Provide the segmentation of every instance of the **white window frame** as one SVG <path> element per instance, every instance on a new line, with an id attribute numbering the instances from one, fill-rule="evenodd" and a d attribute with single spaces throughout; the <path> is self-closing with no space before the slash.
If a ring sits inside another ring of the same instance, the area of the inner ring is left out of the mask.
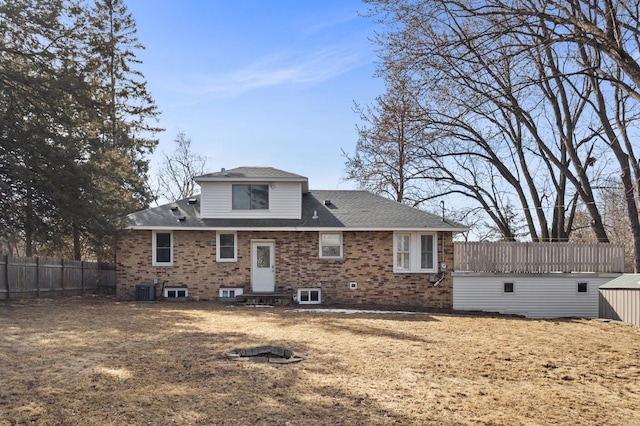
<path id="1" fill-rule="evenodd" d="M 166 266 L 168 267 L 173 266 L 174 250 L 174 243 L 173 232 L 169 231 L 152 231 L 152 266 Z M 157 261 L 157 234 L 170 234 L 170 262 L 161 262 Z"/>
<path id="2" fill-rule="evenodd" d="M 219 291 L 219 297 L 222 298 L 233 298 L 239 295 L 243 295 L 243 288 L 239 287 L 236 287 L 232 288 L 220 288 Z M 233 295 L 231 295 L 231 292 L 233 292 Z"/>
<path id="3" fill-rule="evenodd" d="M 233 211 L 269 211 L 271 203 L 271 186 L 267 183 L 238 183 L 236 184 L 232 184 L 232 198 L 231 203 Z M 248 187 L 249 191 L 249 208 L 244 208 L 234 207 L 235 196 L 234 195 L 234 188 L 239 186 Z M 253 207 L 253 187 L 266 187 L 267 193 L 267 203 L 265 208 Z"/>
<path id="4" fill-rule="evenodd" d="M 437 246 L 436 242 L 437 236 L 433 233 L 421 233 L 417 236 L 419 248 L 418 259 L 418 263 L 420 271 L 436 272 L 437 268 Z M 422 237 L 426 236 L 432 238 L 431 250 L 430 251 L 432 255 L 432 266 L 429 268 L 422 268 L 422 253 L 423 249 L 422 244 Z"/>
<path id="5" fill-rule="evenodd" d="M 438 254 L 437 250 L 438 244 L 438 237 L 436 232 L 394 232 L 393 237 L 393 269 L 394 273 L 437 273 L 438 266 Z M 433 237 L 433 245 L 432 249 L 433 255 L 433 268 L 421 268 L 421 236 L 428 235 Z M 409 268 L 402 268 L 398 266 L 398 250 L 397 237 L 402 235 L 409 236 Z"/>
<path id="6" fill-rule="evenodd" d="M 343 259 L 343 237 L 342 232 L 319 232 L 319 257 L 325 259 Z M 339 243 L 339 256 L 331 256 L 323 255 L 323 248 L 322 239 L 323 235 L 338 235 L 340 240 Z"/>
<path id="7" fill-rule="evenodd" d="M 189 291 L 187 287 L 170 287 L 170 286 L 164 288 L 164 295 L 163 295 L 165 299 L 172 299 L 187 298 L 189 295 Z"/>
<path id="8" fill-rule="evenodd" d="M 411 238 L 411 233 L 394 233 L 393 240 L 393 256 L 394 272 L 411 272 L 411 268 L 413 263 L 411 257 L 411 245 L 412 247 Z M 398 237 L 402 237 L 409 237 L 409 243 L 408 260 L 409 266 L 408 268 L 399 266 L 398 263 L 398 252 L 399 248 L 398 241 Z"/>
<path id="9" fill-rule="evenodd" d="M 297 293 L 298 299 L 298 303 L 301 304 L 320 304 L 321 302 L 321 289 L 319 288 L 299 288 Z M 302 293 L 305 292 L 309 292 L 309 300 L 307 301 L 303 301 L 302 298 Z M 310 292 L 316 292 L 318 293 L 317 302 L 316 300 L 312 300 Z"/>
<path id="10" fill-rule="evenodd" d="M 216 231 L 216 262 L 237 262 L 237 246 L 238 248 L 237 232 L 233 231 Z M 221 258 L 220 241 L 220 234 L 234 234 L 234 253 L 233 258 Z"/>

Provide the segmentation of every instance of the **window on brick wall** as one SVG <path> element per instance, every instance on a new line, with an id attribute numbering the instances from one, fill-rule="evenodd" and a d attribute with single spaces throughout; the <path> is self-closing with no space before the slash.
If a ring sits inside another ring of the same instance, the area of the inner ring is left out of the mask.
<path id="1" fill-rule="evenodd" d="M 232 299 L 239 295 L 243 295 L 243 289 L 238 287 L 239 288 L 220 288 L 219 291 L 219 297 L 221 298 L 228 299 Z"/>
<path id="2" fill-rule="evenodd" d="M 225 232 L 221 231 L 217 232 L 216 241 L 216 262 L 237 262 L 237 234 L 234 232 Z"/>
<path id="3" fill-rule="evenodd" d="M 321 289 L 315 288 L 302 288 L 298 290 L 298 304 L 321 304 Z"/>
<path id="4" fill-rule="evenodd" d="M 320 235 L 320 258 L 342 258 L 342 233 L 329 233 L 322 232 Z"/>
<path id="5" fill-rule="evenodd" d="M 407 232 L 398 232 L 394 234 L 394 272 L 399 273 L 432 273 L 436 272 L 437 258 L 437 236 L 433 233 Z"/>
<path id="6" fill-rule="evenodd" d="M 167 232 L 153 231 L 152 236 L 152 251 L 153 253 L 152 266 L 173 266 L 173 237 L 171 232 Z"/>
<path id="7" fill-rule="evenodd" d="M 428 270 L 430 271 L 435 270 L 434 243 L 435 237 L 432 234 L 420 235 L 420 270 Z"/>

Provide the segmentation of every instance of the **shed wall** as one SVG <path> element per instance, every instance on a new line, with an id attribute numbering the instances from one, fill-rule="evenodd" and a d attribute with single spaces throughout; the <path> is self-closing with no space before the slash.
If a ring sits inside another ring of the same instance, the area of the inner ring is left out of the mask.
<path id="1" fill-rule="evenodd" d="M 599 317 L 602 318 L 616 320 L 635 325 L 640 327 L 640 290 L 634 289 L 600 289 L 599 300 Z"/>
<path id="2" fill-rule="evenodd" d="M 578 273 L 536 274 L 503 274 L 453 273 L 453 309 L 458 310 L 482 311 L 521 315 L 531 318 L 550 318 L 567 317 L 598 318 L 598 287 L 614 278 L 617 274 L 582 274 Z M 514 283 L 514 293 L 504 293 L 504 282 Z M 586 282 L 588 292 L 578 293 L 578 282 Z"/>

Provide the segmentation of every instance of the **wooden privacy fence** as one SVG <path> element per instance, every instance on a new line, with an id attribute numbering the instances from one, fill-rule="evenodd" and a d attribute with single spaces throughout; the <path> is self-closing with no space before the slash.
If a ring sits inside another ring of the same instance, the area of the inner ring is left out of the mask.
<path id="1" fill-rule="evenodd" d="M 624 273 L 625 269 L 625 256 L 624 245 L 620 244 L 600 243 L 596 244 L 576 243 L 499 242 L 466 242 L 454 244 L 454 272 L 500 272 L 523 273 L 578 272 Z"/>
<path id="2" fill-rule="evenodd" d="M 6 255 L 0 257 L 0 300 L 5 300 L 22 298 L 66 296 L 93 294 L 115 294 L 116 286 L 116 272 L 115 265 L 92 262 L 56 259 L 47 259 L 28 257 L 14 257 Z"/>

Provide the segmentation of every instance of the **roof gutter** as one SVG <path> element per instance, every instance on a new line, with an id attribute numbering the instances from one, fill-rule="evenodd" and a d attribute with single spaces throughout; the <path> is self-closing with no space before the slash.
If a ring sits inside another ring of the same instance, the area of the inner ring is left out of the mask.
<path id="1" fill-rule="evenodd" d="M 454 227 L 448 228 L 430 228 L 426 227 L 418 228 L 357 228 L 335 227 L 305 227 L 301 226 L 289 227 L 199 227 L 178 226 L 180 227 L 170 226 L 127 226 L 127 229 L 136 230 L 161 230 L 184 231 L 260 231 L 281 232 L 285 231 L 308 232 L 335 232 L 339 231 L 344 232 L 387 232 L 391 231 L 396 232 L 447 232 L 460 233 L 468 231 L 468 228 L 458 228 Z"/>

